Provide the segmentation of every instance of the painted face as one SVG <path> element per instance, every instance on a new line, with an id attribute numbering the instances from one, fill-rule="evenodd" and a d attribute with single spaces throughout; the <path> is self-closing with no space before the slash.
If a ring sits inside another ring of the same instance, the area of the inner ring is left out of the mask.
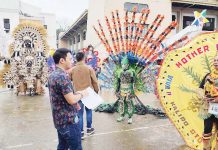
<path id="1" fill-rule="evenodd" d="M 27 48 L 32 48 L 32 42 L 29 40 L 25 40 L 24 42 L 24 46 Z"/>
<path id="2" fill-rule="evenodd" d="M 215 56 L 213 64 L 215 69 L 218 70 L 218 56 Z"/>
<path id="3" fill-rule="evenodd" d="M 127 57 L 124 57 L 121 62 L 121 67 L 125 70 L 127 70 L 129 66 L 129 62 Z"/>
<path id="4" fill-rule="evenodd" d="M 34 58 L 31 56 L 27 56 L 25 59 L 26 66 L 27 68 L 31 68 L 34 62 Z"/>
<path id="5" fill-rule="evenodd" d="M 122 64 L 122 68 L 125 70 L 129 68 L 127 67 L 130 65 L 126 64 Z"/>

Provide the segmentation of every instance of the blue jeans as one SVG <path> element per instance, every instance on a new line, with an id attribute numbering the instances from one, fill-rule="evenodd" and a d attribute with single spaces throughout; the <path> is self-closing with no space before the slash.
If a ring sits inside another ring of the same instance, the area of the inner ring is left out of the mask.
<path id="1" fill-rule="evenodd" d="M 65 127 L 66 128 L 61 128 L 57 130 L 58 135 L 58 139 L 59 143 L 57 149 L 58 150 L 69 150 L 67 149 L 74 150 L 82 150 L 81 139 L 81 134 L 80 130 L 79 123 L 75 123 L 77 124 L 70 124 Z"/>
<path id="2" fill-rule="evenodd" d="M 81 132 L 83 131 L 83 118 L 84 108 L 84 104 L 80 101 L 79 100 L 79 104 L 81 108 L 78 113 L 79 119 L 79 121 Z M 92 110 L 87 108 L 88 107 L 85 107 L 86 113 L 87 128 L 91 128 L 92 126 Z"/>

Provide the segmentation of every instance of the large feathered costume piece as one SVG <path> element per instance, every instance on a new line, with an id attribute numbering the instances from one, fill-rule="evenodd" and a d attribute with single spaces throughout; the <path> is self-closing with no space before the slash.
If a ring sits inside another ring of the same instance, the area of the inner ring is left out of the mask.
<path id="1" fill-rule="evenodd" d="M 140 101 L 136 95 L 137 91 L 148 92 L 155 92 L 155 75 L 157 75 L 158 67 L 157 60 L 164 57 L 168 52 L 179 46 L 179 43 L 184 42 L 188 37 L 183 37 L 167 47 L 163 48 L 162 43 L 173 29 L 175 29 L 177 24 L 175 21 L 171 22 L 169 26 L 160 34 L 158 36 L 154 36 L 158 28 L 161 24 L 165 16 L 158 14 L 151 25 L 147 28 L 146 22 L 148 18 L 150 11 L 149 9 L 143 9 L 141 13 L 137 13 L 137 8 L 135 8 L 130 12 L 126 11 L 123 23 L 119 16 L 120 16 L 118 11 L 110 13 L 112 18 L 105 16 L 105 21 L 108 29 L 103 29 L 102 24 L 98 21 L 98 27 L 93 27 L 101 42 L 104 46 L 109 55 L 109 57 L 104 60 L 103 65 L 101 72 L 98 77 L 103 83 L 100 87 L 107 88 L 115 88 L 116 93 L 120 93 L 125 86 L 127 87 L 126 90 L 129 91 L 130 86 L 132 91 L 131 102 L 132 100 L 136 107 L 138 105 L 145 107 Z M 121 74 L 125 76 L 125 68 L 123 68 L 121 63 L 123 59 L 128 59 L 128 72 L 132 72 L 134 75 L 130 77 L 134 79 L 129 82 L 132 86 L 123 85 L 122 80 L 119 76 Z M 118 101 L 114 104 L 122 105 L 118 103 L 120 99 L 125 99 L 126 102 L 129 97 L 121 98 L 121 97 L 126 95 L 122 94 L 118 96 Z M 106 37 L 105 30 L 109 30 L 108 31 L 110 38 Z M 149 82 L 152 77 L 153 82 L 152 86 Z M 151 113 L 158 113 L 156 111 Z M 138 18 L 135 16 L 139 16 Z"/>
<path id="2" fill-rule="evenodd" d="M 46 53 L 48 52 L 48 48 L 46 40 L 46 32 L 44 28 L 41 24 L 38 24 L 30 22 L 23 22 L 16 27 L 13 33 L 13 38 L 14 38 L 13 42 L 10 46 L 10 53 L 11 57 L 9 58 L 2 56 L 1 59 L 8 66 L 6 71 L 5 69 L 1 70 L 1 76 L 0 80 L 3 81 L 6 86 L 10 88 L 17 88 L 17 93 L 22 92 L 26 93 L 27 91 L 31 95 L 38 94 L 42 94 L 43 90 L 42 85 L 46 83 L 47 79 L 48 69 L 46 61 Z"/>

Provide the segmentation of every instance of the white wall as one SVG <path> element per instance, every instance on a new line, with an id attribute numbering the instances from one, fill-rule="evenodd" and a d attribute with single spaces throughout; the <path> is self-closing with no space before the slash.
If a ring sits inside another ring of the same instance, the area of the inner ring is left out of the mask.
<path id="1" fill-rule="evenodd" d="M 0 10 L 0 29 L 3 29 L 4 25 L 4 21 L 2 20 L 6 19 L 10 19 L 10 30 L 9 34 L 11 34 L 12 33 L 14 28 L 19 24 L 19 17 L 18 13 L 14 12 L 1 12 Z"/>
<path id="2" fill-rule="evenodd" d="M 41 9 L 40 8 L 26 3 L 22 2 L 20 4 L 20 9 L 23 13 L 27 13 L 28 15 L 35 16 L 39 16 L 41 11 Z"/>
<path id="3" fill-rule="evenodd" d="M 49 41 L 47 41 L 50 47 L 50 49 L 52 48 L 56 49 L 57 48 L 56 41 L 56 19 L 55 15 L 47 13 L 41 13 L 42 16 L 44 16 L 44 24 L 47 25 L 47 40 Z"/>
<path id="4" fill-rule="evenodd" d="M 47 25 L 47 35 L 48 33 L 47 40 L 48 44 L 50 48 L 56 48 L 56 20 L 55 15 L 46 13 L 41 13 L 41 9 L 32 5 L 21 2 L 18 0 L 0 0 L 0 33 L 4 32 L 4 24 L 3 19 L 10 19 L 10 32 L 7 34 L 11 37 L 13 31 L 19 23 L 20 21 L 20 19 L 33 20 L 38 20 L 43 23 L 41 24 Z M 19 14 L 20 10 L 24 13 L 26 13 L 33 16 L 34 17 L 28 17 L 20 16 Z M 1 44 L 0 46 L 1 48 Z"/>
<path id="5" fill-rule="evenodd" d="M 3 11 L 1 9 L 14 10 L 18 10 L 19 8 L 20 3 L 19 0 L 0 0 L 0 7 L 0 11 Z"/>
<path id="6" fill-rule="evenodd" d="M 12 33 L 13 29 L 19 24 L 19 1 L 17 0 L 0 0 L 0 30 L 3 30 L 4 24 L 3 19 L 10 19 L 10 30 L 9 34 Z"/>
<path id="7" fill-rule="evenodd" d="M 91 44 L 95 47 L 96 45 L 98 49 L 100 44 L 101 47 L 101 45 L 100 40 L 98 38 L 93 28 L 93 25 L 97 26 L 97 20 L 99 19 L 101 22 L 105 20 L 104 19 L 105 13 L 104 15 L 105 9 L 105 1 L 107 0 L 89 0 L 88 17 L 87 24 L 87 28 L 86 45 L 88 42 L 88 45 Z"/>

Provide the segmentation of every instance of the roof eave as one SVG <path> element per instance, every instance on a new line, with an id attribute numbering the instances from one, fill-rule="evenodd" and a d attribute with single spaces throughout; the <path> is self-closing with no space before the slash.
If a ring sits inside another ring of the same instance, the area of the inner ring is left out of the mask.
<path id="1" fill-rule="evenodd" d="M 70 27 L 67 31 L 63 32 L 65 33 L 60 37 L 60 39 L 64 38 L 67 33 L 75 27 L 78 23 L 80 21 L 88 14 L 88 10 L 86 9 L 80 16 Z"/>

